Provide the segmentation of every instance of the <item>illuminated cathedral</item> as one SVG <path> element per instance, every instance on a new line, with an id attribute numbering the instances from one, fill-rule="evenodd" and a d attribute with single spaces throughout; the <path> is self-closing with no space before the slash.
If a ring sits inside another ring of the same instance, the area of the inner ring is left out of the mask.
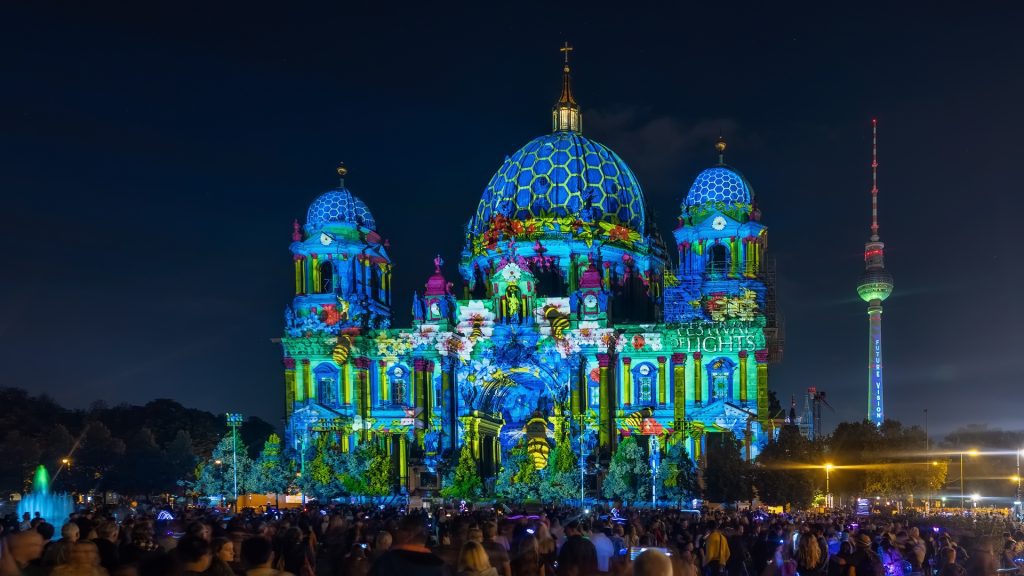
<path id="1" fill-rule="evenodd" d="M 591 459 L 590 471 L 599 477 L 621 437 L 639 435 L 645 451 L 659 453 L 680 442 L 698 463 L 731 431 L 748 459 L 755 457 L 769 434 L 768 366 L 781 356 L 765 227 L 750 182 L 724 162 L 725 141 L 718 140 L 718 163 L 700 172 L 682 199 L 671 252 L 659 232 L 636 176 L 615 151 L 583 136 L 583 116 L 573 94 L 566 59 L 561 95 L 551 111 L 552 131 L 530 141 L 504 160 L 487 185 L 466 227 L 458 278 L 446 278 L 439 257 L 421 292 L 398 297 L 401 307 L 412 301 L 412 327 L 393 328 L 392 262 L 369 208 L 343 182 L 312 201 L 304 223 L 294 222 L 291 244 L 295 297 L 286 311 L 282 344 L 286 395 L 286 441 L 296 454 L 306 454 L 313 440 L 328 434 L 345 452 L 364 442 L 378 442 L 391 457 L 396 489 L 424 495 L 439 487 L 435 469 L 441 456 L 469 445 L 483 480 L 495 477 L 509 448 L 526 441 L 540 468 L 556 438 L 566 436 Z"/>

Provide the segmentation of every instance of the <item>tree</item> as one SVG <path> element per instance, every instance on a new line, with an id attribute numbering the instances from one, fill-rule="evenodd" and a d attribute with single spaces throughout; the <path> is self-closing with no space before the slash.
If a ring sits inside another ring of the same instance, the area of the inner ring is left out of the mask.
<path id="1" fill-rule="evenodd" d="M 237 486 L 238 494 L 243 494 L 251 491 L 251 472 L 252 462 L 248 455 L 248 451 L 242 442 L 238 441 L 236 446 L 233 442 L 233 435 L 230 431 L 221 440 L 214 449 L 210 457 L 201 466 L 197 477 L 196 490 L 202 494 L 211 495 L 218 495 L 229 499 L 234 497 L 235 483 L 235 471 L 237 466 Z M 237 447 L 237 454 L 233 451 Z"/>
<path id="2" fill-rule="evenodd" d="M 821 456 L 806 437 L 802 435 L 797 425 L 787 425 L 781 429 L 777 438 L 769 440 L 757 459 L 757 466 L 753 471 L 753 479 L 758 492 L 759 499 L 769 505 L 778 506 L 790 504 L 799 508 L 805 508 L 811 505 L 813 499 L 818 478 L 824 479 L 824 471 Z"/>
<path id="3" fill-rule="evenodd" d="M 367 496 L 385 496 L 391 492 L 390 460 L 385 450 L 377 444 L 372 442 L 367 442 L 359 445 L 355 451 L 348 454 L 343 458 L 344 464 L 343 469 L 339 475 L 339 479 L 349 494 Z"/>
<path id="4" fill-rule="evenodd" d="M 671 446 L 662 462 L 661 470 L 659 474 L 660 492 L 666 500 L 675 501 L 680 504 L 684 500 L 692 499 L 699 494 L 699 488 L 697 470 L 695 464 L 687 452 L 684 443 L 678 438 Z"/>
<path id="5" fill-rule="evenodd" d="M 147 428 L 141 428 L 128 440 L 125 450 L 125 456 L 118 464 L 111 475 L 111 486 L 123 493 L 130 494 L 150 494 L 158 492 L 167 485 L 165 479 L 167 466 L 165 455 L 157 444 L 153 433 Z"/>
<path id="6" fill-rule="evenodd" d="M 636 440 L 634 436 L 628 436 L 620 441 L 610 463 L 608 473 L 604 480 L 603 487 L 604 497 L 621 499 L 625 503 L 641 501 L 650 498 L 652 478 L 651 469 L 646 457 Z"/>
<path id="7" fill-rule="evenodd" d="M 196 458 L 194 453 L 191 435 L 187 430 L 179 430 L 172 441 L 165 446 L 164 455 L 167 466 L 164 481 L 171 485 L 178 484 L 179 481 L 183 482 L 193 479 L 196 465 Z"/>
<path id="8" fill-rule="evenodd" d="M 19 492 L 28 490 L 32 472 L 40 460 L 41 450 L 35 439 L 24 435 L 18 429 L 7 431 L 0 445 L 0 481 L 5 488 Z"/>
<path id="9" fill-rule="evenodd" d="M 283 493 L 290 481 L 290 476 L 282 458 L 281 439 L 276 433 L 272 433 L 266 440 L 260 453 L 252 468 L 251 486 L 255 493 Z"/>
<path id="10" fill-rule="evenodd" d="M 896 421 L 886 420 L 878 430 L 885 450 L 875 456 L 887 465 L 870 468 L 866 476 L 865 491 L 870 494 L 894 498 L 903 496 L 922 495 L 942 487 L 946 474 L 946 462 L 932 461 L 920 456 L 925 444 L 925 436 L 922 430 L 915 426 L 909 428 Z"/>
<path id="11" fill-rule="evenodd" d="M 113 470 L 125 453 L 125 443 L 112 435 L 110 430 L 104 423 L 97 421 L 89 422 L 78 447 L 71 456 L 72 463 L 65 472 L 68 476 L 69 485 L 76 491 L 83 492 L 90 490 L 102 489 L 105 480 L 108 473 Z"/>
<path id="12" fill-rule="evenodd" d="M 543 474 L 540 489 L 541 500 L 545 502 L 555 502 L 569 500 L 579 497 L 581 479 L 578 459 L 572 448 L 569 435 L 565 433 L 557 440 L 554 448 L 549 454 L 548 464 Z"/>
<path id="13" fill-rule="evenodd" d="M 750 481 L 750 466 L 742 457 L 740 443 L 732 432 L 726 431 L 721 433 L 709 434 L 707 443 L 709 447 L 706 454 L 705 475 L 705 497 L 708 501 L 725 503 L 748 500 L 753 496 Z"/>
<path id="14" fill-rule="evenodd" d="M 473 456 L 469 443 L 464 443 L 460 452 L 459 460 L 453 475 L 452 482 L 441 489 L 441 495 L 446 498 L 465 499 L 477 498 L 481 495 L 483 486 L 478 473 L 477 464 Z"/>
<path id="15" fill-rule="evenodd" d="M 535 467 L 533 458 L 529 451 L 525 440 L 520 440 L 509 452 L 497 477 L 495 488 L 498 493 L 504 497 L 517 502 L 540 500 L 540 487 L 541 477 Z"/>

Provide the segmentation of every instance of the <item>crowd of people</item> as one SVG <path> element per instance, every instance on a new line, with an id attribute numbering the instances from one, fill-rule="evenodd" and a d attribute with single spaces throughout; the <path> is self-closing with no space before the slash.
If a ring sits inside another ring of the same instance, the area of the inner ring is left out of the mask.
<path id="1" fill-rule="evenodd" d="M 409 510 L 380 506 L 309 506 L 301 509 L 230 515 L 213 510 L 195 509 L 131 514 L 119 519 L 114 512 L 101 510 L 79 511 L 59 528 L 39 517 L 7 521 L 0 558 L 0 576 L 45 575 L 62 576 L 285 576 L 585 576 L 602 574 L 624 576 L 992 576 L 1015 573 L 1024 566 L 1024 536 L 1019 525 L 1004 516 L 945 517 L 933 516 L 858 517 L 846 514 L 770 514 L 756 510 L 740 511 L 624 510 L 554 508 L 517 513 L 507 510 Z"/>

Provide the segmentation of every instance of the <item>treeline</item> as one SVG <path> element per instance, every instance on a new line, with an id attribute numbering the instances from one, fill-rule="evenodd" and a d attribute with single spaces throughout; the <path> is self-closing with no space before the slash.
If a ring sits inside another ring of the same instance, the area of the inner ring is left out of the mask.
<path id="1" fill-rule="evenodd" d="M 151 494 L 181 491 L 181 485 L 194 481 L 198 464 L 209 459 L 217 445 L 228 432 L 224 415 L 185 407 L 173 400 L 158 399 L 141 406 L 123 404 L 111 407 L 99 401 L 86 410 L 67 410 L 46 395 L 34 396 L 19 388 L 2 388 L 0 394 L 0 488 L 6 493 L 27 491 L 36 466 L 42 464 L 48 468 L 53 478 L 53 490 L 77 493 L 115 491 L 127 494 Z M 275 428 L 260 418 L 250 416 L 239 430 L 239 448 L 252 447 L 254 459 Z"/>

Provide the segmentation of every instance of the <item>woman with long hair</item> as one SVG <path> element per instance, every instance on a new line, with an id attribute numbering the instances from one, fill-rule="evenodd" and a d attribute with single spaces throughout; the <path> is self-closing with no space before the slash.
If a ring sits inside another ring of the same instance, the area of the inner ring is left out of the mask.
<path id="1" fill-rule="evenodd" d="M 821 563 L 821 550 L 817 541 L 813 533 L 809 532 L 803 532 L 799 538 L 795 558 L 797 566 L 797 573 L 801 576 L 813 576 L 819 571 Z"/>
<path id="2" fill-rule="evenodd" d="M 510 554 L 511 558 L 511 566 L 513 576 L 544 576 L 545 573 L 541 561 L 537 540 L 534 535 L 527 534 L 522 537 L 514 541 Z"/>
<path id="3" fill-rule="evenodd" d="M 474 540 L 467 540 L 460 551 L 458 566 L 458 576 L 498 576 L 497 570 L 491 566 L 488 555 L 482 544 Z"/>

